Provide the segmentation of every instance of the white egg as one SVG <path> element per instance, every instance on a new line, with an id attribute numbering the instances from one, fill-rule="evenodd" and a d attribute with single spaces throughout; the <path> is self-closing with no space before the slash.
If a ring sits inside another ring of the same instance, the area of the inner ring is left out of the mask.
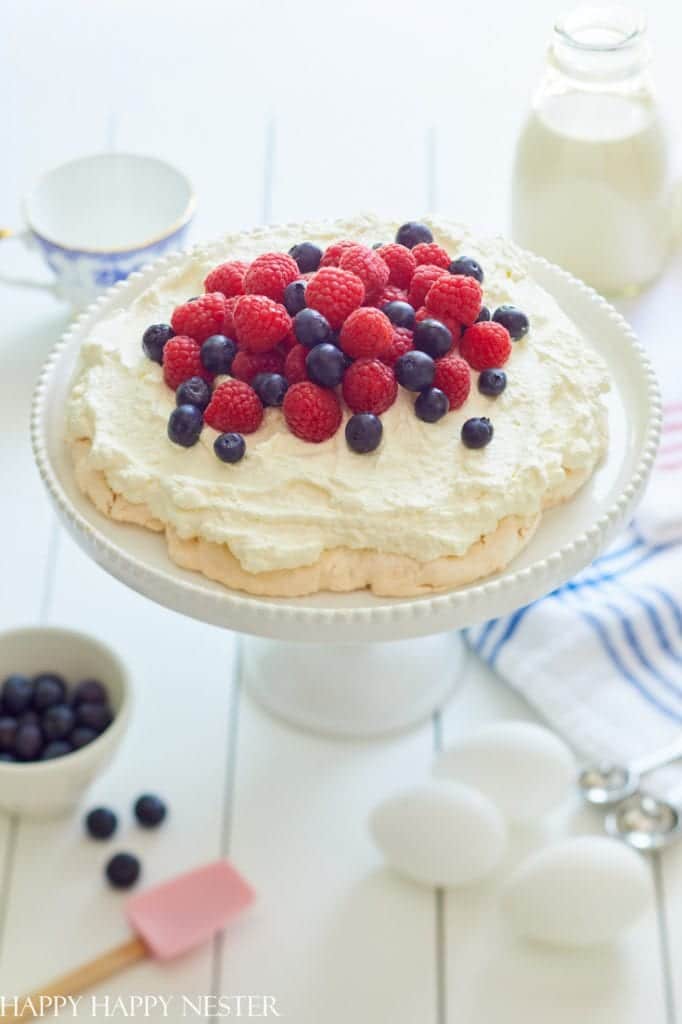
<path id="1" fill-rule="evenodd" d="M 507 881 L 501 902 L 518 934 L 555 945 L 586 946 L 610 941 L 639 917 L 652 901 L 652 879 L 642 856 L 616 839 L 587 836 L 568 840 L 546 848 L 528 858 Z"/>
<path id="2" fill-rule="evenodd" d="M 449 778 L 475 787 L 487 795 L 508 819 L 514 822 L 525 823 L 537 820 L 562 802 L 575 784 L 576 768 L 574 757 L 567 745 L 548 729 L 532 723 L 517 721 L 508 721 L 489 724 L 470 733 L 440 755 L 435 761 L 433 771 L 436 776 Z"/>
<path id="3" fill-rule="evenodd" d="M 504 820 L 497 809 L 485 796 L 466 786 L 448 781 L 430 781 L 392 796 L 375 808 L 370 818 L 370 829 L 376 843 L 392 867 L 414 881 L 432 886 L 454 887 L 475 882 L 490 873 L 500 861 L 506 848 L 506 828 Z"/>

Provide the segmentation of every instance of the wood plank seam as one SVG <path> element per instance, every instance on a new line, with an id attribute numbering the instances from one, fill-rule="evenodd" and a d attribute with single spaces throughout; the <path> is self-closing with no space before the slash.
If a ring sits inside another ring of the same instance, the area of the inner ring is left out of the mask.
<path id="1" fill-rule="evenodd" d="M 241 694 L 242 660 L 243 640 L 239 634 L 235 634 L 236 640 L 231 685 L 231 692 L 228 704 L 227 752 L 225 766 L 220 845 L 220 856 L 227 857 L 230 853 L 234 811 L 237 764 L 240 700 Z M 222 995 L 222 987 L 223 981 L 222 972 L 224 941 L 224 933 L 219 933 L 213 941 L 211 972 L 211 993 L 215 1000 Z"/>
<path id="2" fill-rule="evenodd" d="M 656 908 L 664 992 L 664 1003 L 666 1011 L 666 1024 L 677 1024 L 677 1018 L 674 980 L 672 970 L 672 962 L 670 936 L 668 924 L 662 856 L 661 851 L 652 853 L 652 868 L 656 901 Z"/>

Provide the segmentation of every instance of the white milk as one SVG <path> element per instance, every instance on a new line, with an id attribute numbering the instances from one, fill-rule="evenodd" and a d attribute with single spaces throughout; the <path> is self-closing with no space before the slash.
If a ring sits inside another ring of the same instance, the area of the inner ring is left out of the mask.
<path id="1" fill-rule="evenodd" d="M 603 293 L 635 293 L 660 273 L 669 249 L 672 216 L 668 180 L 666 141 L 654 99 L 630 46 L 625 74 L 622 64 L 611 77 L 609 63 L 619 56 L 618 47 L 589 47 L 587 55 L 577 42 L 576 68 L 571 65 L 573 54 L 563 35 L 559 61 L 551 50 L 548 74 L 523 129 L 517 145 L 513 186 L 512 232 L 516 242 L 566 268 Z"/>

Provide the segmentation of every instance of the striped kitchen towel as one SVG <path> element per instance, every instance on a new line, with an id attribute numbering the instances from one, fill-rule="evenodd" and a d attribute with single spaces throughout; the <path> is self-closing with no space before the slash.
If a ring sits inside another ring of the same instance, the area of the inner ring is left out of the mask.
<path id="1" fill-rule="evenodd" d="M 647 491 L 633 523 L 611 548 L 575 578 L 546 597 L 507 616 L 467 631 L 470 645 L 546 718 L 580 753 L 590 758 L 609 758 L 623 763 L 675 740 L 682 728 L 682 402 L 666 406 L 662 443 Z M 649 776 L 652 791 L 682 802 L 682 765 Z"/>

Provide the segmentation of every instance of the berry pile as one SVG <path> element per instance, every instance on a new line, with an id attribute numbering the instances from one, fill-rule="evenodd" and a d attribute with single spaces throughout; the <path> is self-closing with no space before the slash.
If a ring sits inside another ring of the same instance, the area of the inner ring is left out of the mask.
<path id="1" fill-rule="evenodd" d="M 3 682 L 0 697 L 0 762 L 26 762 L 51 760 L 68 754 L 89 744 L 108 728 L 114 718 L 107 691 L 101 683 L 93 679 L 81 681 L 70 692 L 62 676 L 50 672 L 31 677 L 19 674 L 10 675 Z"/>
<path id="2" fill-rule="evenodd" d="M 344 239 L 323 250 L 309 241 L 294 245 L 288 253 L 264 253 L 249 264 L 232 260 L 213 269 L 204 282 L 205 293 L 175 308 L 170 323 L 148 326 L 141 341 L 145 354 L 162 366 L 165 383 L 176 392 L 176 406 L 168 421 L 168 436 L 173 443 L 188 448 L 197 443 L 205 423 L 219 433 L 213 445 L 216 456 L 225 463 L 238 463 L 246 453 L 245 437 L 260 428 L 266 407 L 281 408 L 284 421 L 293 435 L 312 444 L 326 441 L 338 432 L 348 409 L 345 438 L 351 450 L 365 454 L 379 447 L 383 430 L 379 417 L 396 401 L 399 386 L 415 394 L 414 414 L 428 424 L 463 406 L 471 390 L 471 370 L 478 371 L 478 392 L 494 399 L 505 389 L 507 378 L 502 368 L 512 352 L 512 343 L 526 336 L 530 324 L 524 312 L 506 304 L 491 312 L 483 303 L 484 272 L 477 260 L 462 254 L 452 259 L 425 224 L 410 221 L 399 228 L 394 242 L 370 247 Z M 461 439 L 468 448 L 481 448 L 492 439 L 494 429 L 486 417 L 465 421 Z"/>
<path id="3" fill-rule="evenodd" d="M 111 857 L 105 867 L 106 878 L 113 887 L 122 889 L 129 888 L 138 880 L 141 872 L 141 864 L 137 855 L 127 852 L 118 852 Z M 154 794 L 146 793 L 137 798 L 133 806 L 133 812 L 138 824 L 146 829 L 159 827 L 167 816 L 167 807 L 163 800 Z M 99 840 L 109 840 L 118 829 L 118 815 L 107 806 L 98 806 L 88 812 L 84 820 L 85 829 L 92 838 Z"/>

